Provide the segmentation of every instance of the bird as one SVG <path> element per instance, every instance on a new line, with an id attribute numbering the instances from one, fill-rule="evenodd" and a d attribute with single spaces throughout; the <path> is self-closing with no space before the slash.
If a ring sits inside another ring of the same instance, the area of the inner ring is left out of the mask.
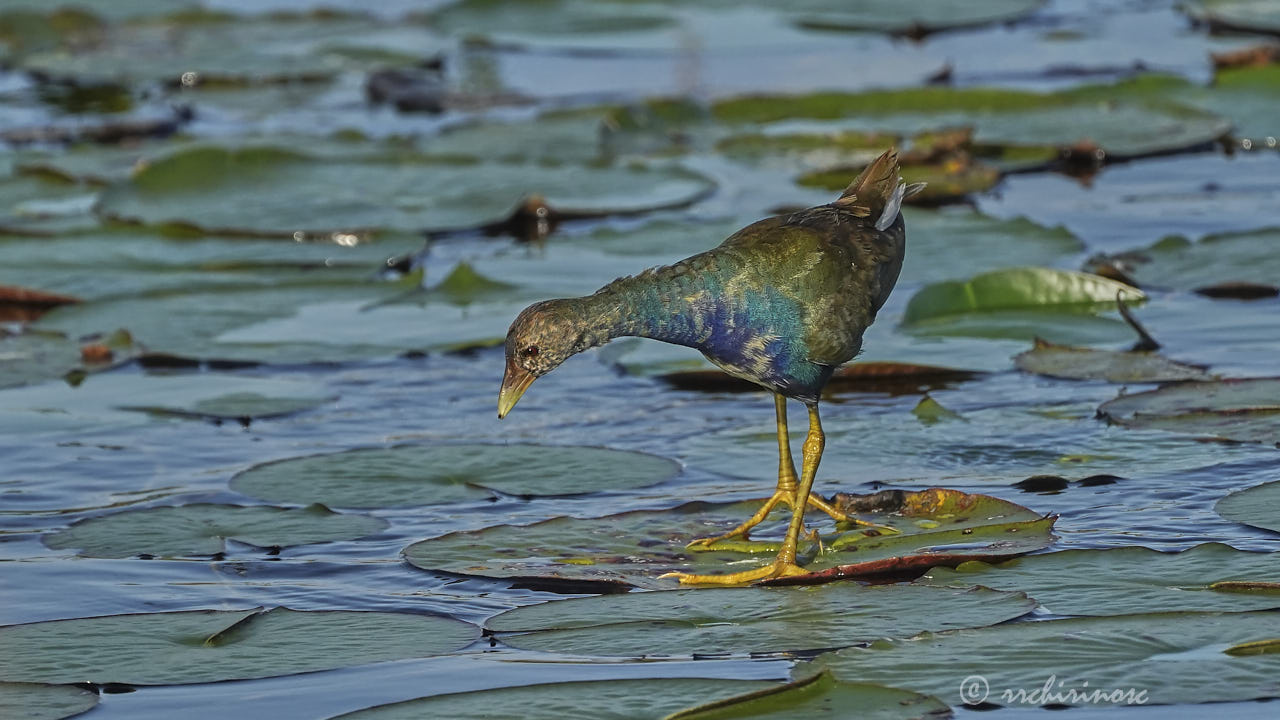
<path id="1" fill-rule="evenodd" d="M 551 372 L 569 357 L 622 336 L 639 336 L 695 348 L 725 372 L 759 385 L 774 395 L 780 465 L 776 490 L 750 519 L 723 535 L 695 540 L 688 545 L 710 547 L 729 538 L 742 539 L 780 503 L 793 511 L 782 545 L 773 562 L 752 570 L 723 574 L 667 573 L 682 584 L 735 585 L 805 573 L 795 557 L 809 504 L 842 522 L 881 527 L 846 515 L 810 491 L 826 444 L 818 409 L 821 391 L 835 369 L 860 353 L 864 331 L 871 325 L 897 281 L 905 253 L 905 227 L 900 210 L 904 200 L 924 189 L 922 183 L 908 185 L 901 179 L 897 149 L 891 148 L 878 157 L 831 203 L 763 219 L 737 231 L 718 246 L 675 263 L 614 280 L 589 296 L 546 300 L 530 305 L 515 318 L 505 339 L 505 369 L 498 400 L 498 418 L 506 417 L 536 378 Z M 791 452 L 786 407 L 789 398 L 807 407 L 809 426 L 802 448 L 801 472 L 797 476 Z"/>

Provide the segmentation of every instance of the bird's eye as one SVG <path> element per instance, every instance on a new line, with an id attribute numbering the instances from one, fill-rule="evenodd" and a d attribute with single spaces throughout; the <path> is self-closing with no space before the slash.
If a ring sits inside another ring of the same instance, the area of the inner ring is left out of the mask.
<path id="1" fill-rule="evenodd" d="M 526 347 L 522 350 L 522 354 L 527 357 L 534 357 L 538 355 L 540 351 L 537 345 L 531 345 Z"/>

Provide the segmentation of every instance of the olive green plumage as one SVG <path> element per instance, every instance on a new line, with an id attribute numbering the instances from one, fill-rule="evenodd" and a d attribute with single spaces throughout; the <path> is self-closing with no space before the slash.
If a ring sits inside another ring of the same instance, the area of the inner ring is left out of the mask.
<path id="1" fill-rule="evenodd" d="M 513 323 L 507 337 L 508 368 L 537 377 L 550 371 L 573 354 L 620 336 L 643 336 L 695 348 L 728 372 L 807 403 L 814 403 L 833 370 L 859 353 L 863 335 L 896 282 L 905 249 L 905 230 L 899 210 L 902 199 L 916 190 L 901 184 L 896 152 L 890 150 L 867 168 L 836 202 L 769 218 L 743 228 L 715 248 L 670 265 L 616 280 L 587 297 L 546 301 L 529 307 Z"/>

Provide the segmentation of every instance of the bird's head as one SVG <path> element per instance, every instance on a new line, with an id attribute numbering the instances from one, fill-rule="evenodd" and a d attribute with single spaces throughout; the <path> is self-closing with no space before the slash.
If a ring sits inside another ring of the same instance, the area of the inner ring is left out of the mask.
<path id="1" fill-rule="evenodd" d="M 535 379 L 552 371 L 572 355 L 584 349 L 580 324 L 566 300 L 550 300 L 533 304 L 520 313 L 510 327 L 505 342 L 506 364 L 498 402 L 498 415 L 501 419 L 510 411 Z"/>

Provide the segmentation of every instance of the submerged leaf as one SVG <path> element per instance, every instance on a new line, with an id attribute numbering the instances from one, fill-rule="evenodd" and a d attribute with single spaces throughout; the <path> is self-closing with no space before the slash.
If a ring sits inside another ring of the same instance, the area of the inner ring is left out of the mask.
<path id="1" fill-rule="evenodd" d="M 1022 615 L 1034 608 L 1035 602 L 1021 593 L 1002 593 L 983 588 L 948 588 L 943 592 L 910 585 L 866 586 L 854 583 L 833 583 L 814 588 L 717 588 L 603 595 L 520 607 L 490 618 L 485 627 L 504 643 L 517 648 L 573 655 L 646 657 L 762 654 L 821 650 L 842 647 L 886 637 L 906 637 L 925 630 L 989 625 Z"/>
<path id="2" fill-rule="evenodd" d="M 349 611 L 297 611 L 280 607 L 269 610 L 199 611 L 119 615 L 51 621 L 0 627 L 0 676 L 31 682 L 82 682 L 169 685 L 279 676 L 453 652 L 469 645 L 480 635 L 477 627 L 459 620 L 422 614 Z M 230 628 L 238 628 L 234 642 L 210 643 L 205 642 Z"/>
<path id="3" fill-rule="evenodd" d="M 19 682 L 0 682 L 0 717 L 28 720 L 60 720 L 78 715 L 96 707 L 99 700 L 98 693 L 80 686 Z"/>
<path id="4" fill-rule="evenodd" d="M 1280 378 L 1252 378 L 1179 383 L 1140 393 L 1122 395 L 1101 405 L 1098 409 L 1099 417 L 1127 427 L 1157 429 L 1208 436 L 1226 440 L 1280 444 Z"/>
<path id="5" fill-rule="evenodd" d="M 1280 658 L 1274 654 L 1234 657 L 1222 652 L 1230 646 L 1274 637 L 1278 613 L 1272 610 L 1234 613 L 1171 612 L 1012 623 L 986 628 L 923 634 L 914 638 L 876 643 L 867 648 L 852 647 L 819 658 L 816 663 L 831 670 L 837 677 L 893 684 L 935 694 L 946 701 L 977 704 L 983 701 L 1005 706 L 1162 704 L 1228 702 L 1276 697 Z M 969 695 L 960 679 L 980 675 L 983 681 L 977 696 Z"/>
<path id="6" fill-rule="evenodd" d="M 81 520 L 67 528 L 45 535 L 43 542 L 52 549 L 77 549 L 82 556 L 116 558 L 144 555 L 167 557 L 205 556 L 225 552 L 225 540 L 231 539 L 260 548 L 267 548 L 354 539 L 376 533 L 388 527 L 388 521 L 369 516 L 335 513 L 320 505 L 294 509 L 258 506 L 249 507 L 200 503 L 186 505 L 132 510 Z"/>
<path id="7" fill-rule="evenodd" d="M 997 564 L 967 563 L 954 569 L 936 567 L 916 582 L 933 585 L 966 586 L 976 584 L 1003 590 L 1026 592 L 1040 603 L 1047 612 L 1060 615 L 1116 615 L 1158 608 L 1167 611 L 1229 611 L 1280 608 L 1280 596 L 1263 594 L 1249 595 L 1223 592 L 1222 582 L 1272 582 L 1280 580 L 1280 562 L 1277 553 L 1244 552 L 1219 543 L 1208 543 L 1175 553 L 1162 552 L 1143 547 L 1069 550 L 1033 555 Z"/>
<path id="8" fill-rule="evenodd" d="M 256 466 L 236 475 L 231 482 L 232 489 L 264 501 L 297 504 L 322 503 L 331 507 L 370 508 L 401 507 L 493 498 L 493 491 L 516 496 L 570 495 L 644 487 L 671 479 L 681 470 L 675 461 L 649 454 L 593 447 L 521 445 L 403 445 L 386 448 L 357 449 L 345 452 L 285 459 Z"/>
<path id="9" fill-rule="evenodd" d="M 837 680 L 826 670 L 807 678 L 729 698 L 707 702 L 669 715 L 662 720 L 736 720 L 742 718 L 756 718 L 762 720 L 801 720 L 839 713 L 846 709 L 857 708 L 858 717 L 870 720 L 917 719 L 927 717 L 944 718 L 950 715 L 948 706 L 936 698 L 905 690 L 866 683 L 848 683 Z"/>
<path id="10" fill-rule="evenodd" d="M 1215 510 L 1226 519 L 1269 530 L 1280 532 L 1280 481 L 1274 481 L 1231 493 L 1219 500 L 1215 506 Z"/>
<path id="11" fill-rule="evenodd" d="M 427 570 L 517 580 L 525 584 L 565 587 L 676 587 L 676 580 L 657 577 L 671 571 L 711 573 L 750 569 L 773 560 L 781 541 L 758 540 L 720 543 L 707 549 L 686 549 L 691 540 L 729 531 L 759 508 L 759 501 L 721 504 L 693 502 L 668 511 L 637 511 L 596 519 L 557 518 L 527 526 L 502 525 L 477 531 L 456 532 L 412 544 L 403 551 L 408 563 Z M 1008 558 L 1043 548 L 1051 542 L 1054 517 L 1044 517 L 1015 504 L 984 495 L 970 495 L 952 490 L 935 489 L 916 492 L 888 491 L 867 496 L 837 495 L 836 506 L 860 518 L 898 528 L 900 534 L 876 535 L 874 531 L 855 528 L 823 536 L 825 551 L 801 562 L 812 573 L 784 581 L 804 583 L 865 576 L 913 576 L 930 567 L 976 559 Z M 781 534 L 792 513 L 779 508 L 757 529 L 756 538 Z M 589 564 L 578 562 L 585 557 L 594 560 Z"/>
<path id="12" fill-rule="evenodd" d="M 1032 349 L 1014 357 L 1015 367 L 1025 372 L 1067 379 L 1099 379 L 1115 383 L 1167 382 L 1191 380 L 1210 380 L 1214 377 L 1201 367 L 1173 361 L 1153 352 L 1112 351 L 1056 344 L 1037 338 Z"/>

